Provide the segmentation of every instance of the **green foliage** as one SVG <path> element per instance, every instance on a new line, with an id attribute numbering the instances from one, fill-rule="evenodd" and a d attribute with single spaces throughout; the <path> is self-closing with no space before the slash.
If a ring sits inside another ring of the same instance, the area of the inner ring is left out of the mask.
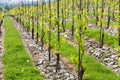
<path id="1" fill-rule="evenodd" d="M 70 58 L 70 62 L 73 64 L 78 64 L 78 57 L 74 57 L 71 53 Z"/>

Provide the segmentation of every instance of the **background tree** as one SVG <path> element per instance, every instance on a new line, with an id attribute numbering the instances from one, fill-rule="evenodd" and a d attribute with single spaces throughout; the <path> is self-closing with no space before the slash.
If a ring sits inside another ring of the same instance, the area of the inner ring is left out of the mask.
<path id="1" fill-rule="evenodd" d="M 7 5 L 6 4 L 5 8 L 8 12 L 10 9 L 11 8 Z"/>

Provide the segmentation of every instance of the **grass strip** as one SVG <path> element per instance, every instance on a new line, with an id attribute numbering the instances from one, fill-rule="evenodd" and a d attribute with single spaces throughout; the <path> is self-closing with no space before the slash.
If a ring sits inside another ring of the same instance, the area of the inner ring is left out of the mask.
<path id="1" fill-rule="evenodd" d="M 5 51 L 3 56 L 4 70 L 3 69 L 4 79 L 7 80 L 43 80 L 42 76 L 39 75 L 39 72 L 36 67 L 33 66 L 32 61 L 30 57 L 30 56 L 25 49 L 24 44 L 22 42 L 21 38 L 19 34 L 14 26 L 14 25 L 10 18 L 9 17 L 5 17 L 4 27 L 5 29 L 5 37 L 4 41 Z"/>

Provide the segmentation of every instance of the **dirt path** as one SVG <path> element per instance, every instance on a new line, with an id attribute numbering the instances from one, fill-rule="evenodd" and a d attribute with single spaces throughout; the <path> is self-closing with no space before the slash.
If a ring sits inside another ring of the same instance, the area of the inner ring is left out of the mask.
<path id="1" fill-rule="evenodd" d="M 2 58 L 4 50 L 4 30 L 3 26 L 4 22 L 1 27 L 2 34 L 0 36 L 0 80 L 4 80 L 3 74 L 2 70 L 3 70 Z"/>

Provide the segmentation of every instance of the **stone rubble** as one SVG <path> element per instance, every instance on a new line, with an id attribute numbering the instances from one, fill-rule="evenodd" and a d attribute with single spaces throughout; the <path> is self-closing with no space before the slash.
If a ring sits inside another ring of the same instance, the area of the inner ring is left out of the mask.
<path id="1" fill-rule="evenodd" d="M 118 30 L 117 27 L 114 27 L 110 26 L 107 30 L 105 26 L 104 30 L 105 32 L 113 36 L 116 36 L 118 34 Z M 91 23 L 87 25 L 89 26 L 87 27 L 95 29 L 96 30 L 100 30 L 100 27 L 99 27 L 92 23 Z"/>
<path id="2" fill-rule="evenodd" d="M 4 34 L 3 23 L 1 27 L 2 34 L 0 36 L 0 80 L 4 80 L 3 73 L 2 72 L 3 68 L 2 59 L 4 48 L 3 44 L 4 38 Z"/>
<path id="3" fill-rule="evenodd" d="M 63 62 L 60 60 L 60 69 L 56 74 L 56 57 L 52 55 L 51 56 L 51 60 L 49 64 L 48 56 L 48 54 L 49 56 L 48 51 L 44 45 L 43 51 L 41 51 L 41 47 L 40 43 L 41 45 L 40 41 L 37 45 L 36 42 L 36 40 L 35 39 L 31 39 L 31 33 L 25 32 L 27 31 L 20 30 L 19 26 L 20 27 L 22 27 L 20 24 L 15 21 L 15 19 L 11 18 L 20 34 L 25 45 L 27 51 L 31 54 L 34 61 L 35 61 L 35 65 L 37 66 L 40 71 L 40 74 L 45 77 L 43 78 L 46 80 L 77 80 L 77 74 L 72 72 L 71 70 L 66 68 L 68 66 L 65 66 Z"/>
<path id="4" fill-rule="evenodd" d="M 84 44 L 86 48 L 86 52 L 89 56 L 90 55 L 94 56 L 96 60 L 102 63 L 112 70 L 114 72 L 117 74 L 120 74 L 120 66 L 118 62 L 117 51 L 114 49 L 104 45 L 102 48 L 99 48 L 99 42 L 98 42 L 87 37 L 85 37 L 85 44 Z M 75 38 L 70 35 L 72 35 L 71 30 L 70 32 L 67 28 L 64 33 L 63 31 L 60 35 L 65 37 L 65 38 L 68 42 L 74 46 L 77 46 L 76 42 L 73 40 Z M 115 29 L 114 32 L 116 32 L 112 34 L 113 36 L 117 34 L 117 29 L 115 28 L 110 28 L 112 27 L 108 28 L 112 30 Z M 55 33 L 56 33 L 57 29 L 55 29 L 51 30 Z M 97 27 L 93 27 L 91 28 L 98 29 L 98 27 Z M 92 24 L 91 26 L 93 26 Z M 108 31 L 109 33 L 109 30 Z"/>

